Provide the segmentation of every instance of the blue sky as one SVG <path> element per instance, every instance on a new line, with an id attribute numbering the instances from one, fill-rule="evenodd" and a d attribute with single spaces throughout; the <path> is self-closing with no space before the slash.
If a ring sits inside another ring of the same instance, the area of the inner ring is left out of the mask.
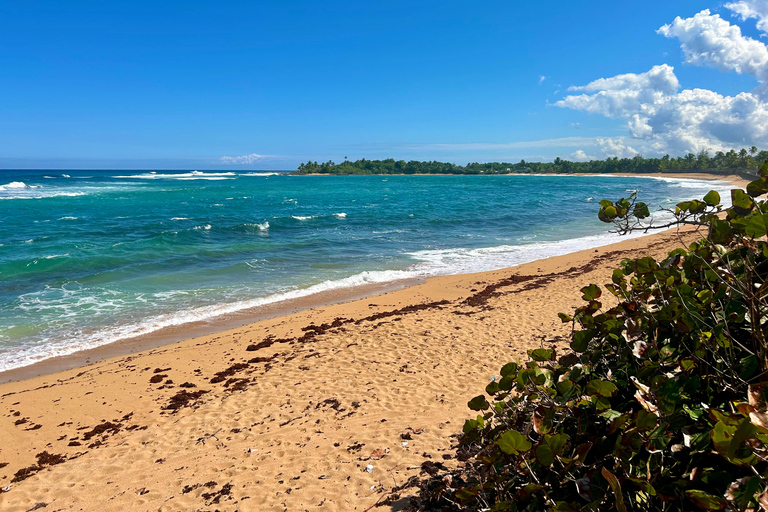
<path id="1" fill-rule="evenodd" d="M 463 164 L 471 161 L 580 159 L 687 152 L 768 143 L 768 112 L 761 87 L 768 73 L 727 61 L 742 46 L 762 58 L 768 1 L 744 0 L 727 5 L 699 1 L 653 2 L 550 2 L 545 4 L 514 2 L 353 2 L 164 2 L 44 1 L 0 2 L 0 168 L 218 168 L 293 169 L 300 161 L 386 158 L 452 161 Z M 721 60 L 706 59 L 712 27 L 729 38 Z M 711 111 L 705 122 L 677 117 L 702 101 Z M 680 90 L 717 92 L 721 99 L 681 98 Z M 631 74 L 625 81 L 572 89 L 621 74 Z M 747 107 L 733 99 L 742 94 Z M 671 23 L 665 34 L 656 31 Z"/>

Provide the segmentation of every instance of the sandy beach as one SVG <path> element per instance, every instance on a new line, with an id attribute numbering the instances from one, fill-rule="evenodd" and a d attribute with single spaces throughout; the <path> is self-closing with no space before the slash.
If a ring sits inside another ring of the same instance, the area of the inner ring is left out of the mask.
<path id="1" fill-rule="evenodd" d="M 168 345 L 126 347 L 123 354 L 96 352 L 86 365 L 83 356 L 64 371 L 53 363 L 46 369 L 30 369 L 0 386 L 0 509 L 12 511 L 45 510 L 236 510 L 303 511 L 368 510 L 392 488 L 419 474 L 425 460 L 453 465 L 450 448 L 465 419 L 472 416 L 465 402 L 479 393 L 505 362 L 525 359 L 527 350 L 544 345 L 567 351 L 570 326 L 561 323 L 556 313 L 569 311 L 581 304 L 580 287 L 608 282 L 612 270 L 625 257 L 662 256 L 693 236 L 673 230 L 603 247 L 536 261 L 500 271 L 430 278 L 422 283 L 346 302 L 304 309 L 209 335 L 194 337 Z M 397 509 L 408 504 L 406 489 L 400 501 L 373 510 Z M 730 180 L 739 187 L 746 183 L 735 177 Z"/>

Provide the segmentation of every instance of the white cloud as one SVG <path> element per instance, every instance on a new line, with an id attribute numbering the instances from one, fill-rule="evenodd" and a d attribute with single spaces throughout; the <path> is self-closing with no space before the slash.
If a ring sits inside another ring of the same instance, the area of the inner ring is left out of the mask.
<path id="1" fill-rule="evenodd" d="M 569 88 L 583 93 L 569 95 L 554 105 L 624 120 L 628 131 L 647 155 L 653 154 L 697 152 L 704 149 L 716 151 L 753 145 L 768 146 L 768 47 L 761 42 L 742 36 L 740 28 L 705 10 L 688 19 L 676 18 L 673 23 L 660 28 L 658 32 L 664 36 L 679 38 L 687 63 L 709 66 L 719 70 L 751 74 L 762 84 L 753 91 L 727 96 L 705 89 L 680 89 L 680 85 L 672 67 L 666 64 L 659 65 L 644 73 L 630 73 L 596 80 L 584 86 Z M 599 144 L 603 153 L 609 156 L 633 156 L 638 150 L 617 139 L 603 139 Z M 744 3 L 754 4 L 753 0 Z"/>
<path id="2" fill-rule="evenodd" d="M 764 0 L 743 0 L 725 4 L 726 8 L 732 11 L 741 17 L 742 21 L 752 18 L 757 19 L 757 28 L 764 33 L 768 33 L 768 3 Z"/>
<path id="3" fill-rule="evenodd" d="M 603 155 L 606 157 L 630 158 L 639 154 L 639 151 L 625 143 L 624 137 L 612 138 L 605 137 L 607 138 L 597 138 L 597 142 Z"/>
<path id="4" fill-rule="evenodd" d="M 573 161 L 582 162 L 590 161 L 597 159 L 595 157 L 587 154 L 582 150 L 578 150 L 570 154 L 569 159 Z"/>
<path id="5" fill-rule="evenodd" d="M 219 159 L 223 164 L 246 165 L 253 164 L 265 158 L 264 156 L 253 153 L 253 154 L 238 156 L 223 156 Z"/>
<path id="6" fill-rule="evenodd" d="M 733 71 L 752 75 L 762 82 L 768 77 L 768 48 L 761 42 L 742 35 L 740 27 L 729 23 L 718 15 L 712 15 L 709 10 L 704 10 L 690 18 L 684 19 L 677 17 L 672 24 L 663 25 L 657 32 L 669 38 L 677 38 L 680 42 L 687 63 L 697 65 L 706 65 L 722 71 Z"/>
<path id="7" fill-rule="evenodd" d="M 546 80 L 546 77 L 542 75 L 542 76 L 539 77 L 538 83 L 541 84 Z"/>

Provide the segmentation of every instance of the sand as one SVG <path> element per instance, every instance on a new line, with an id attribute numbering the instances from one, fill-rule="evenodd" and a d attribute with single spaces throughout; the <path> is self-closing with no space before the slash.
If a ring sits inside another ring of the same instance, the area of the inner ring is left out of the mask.
<path id="1" fill-rule="evenodd" d="M 581 303 L 580 287 L 609 282 L 612 269 L 625 257 L 660 256 L 690 239 L 691 234 L 669 231 L 494 272 L 430 278 L 422 284 L 344 303 L 318 307 L 128 355 L 114 357 L 78 368 L 0 385 L 0 510 L 57 510 L 227 510 L 303 511 L 368 510 L 390 489 L 419 474 L 425 460 L 452 465 L 451 447 L 465 419 L 473 416 L 466 405 L 508 361 L 525 359 L 527 350 L 544 345 L 566 351 L 570 326 L 559 321 L 557 312 L 570 312 Z M 407 489 L 398 503 L 372 510 L 395 510 L 407 503 Z"/>

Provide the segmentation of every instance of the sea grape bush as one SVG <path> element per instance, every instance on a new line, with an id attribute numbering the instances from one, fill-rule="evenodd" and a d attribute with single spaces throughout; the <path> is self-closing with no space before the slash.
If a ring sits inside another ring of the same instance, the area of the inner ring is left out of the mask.
<path id="1" fill-rule="evenodd" d="M 673 211 L 674 223 L 700 226 L 702 237 L 688 247 L 673 250 L 661 262 L 649 257 L 624 260 L 606 285 L 581 288 L 584 304 L 570 315 L 560 314 L 562 320 L 573 324 L 571 352 L 558 357 L 553 347 L 532 350 L 525 364 L 510 363 L 501 368 L 501 376 L 467 404 L 479 414 L 465 423 L 457 455 L 466 464 L 449 478 L 423 483 L 419 505 L 430 510 L 556 511 L 597 510 L 637 511 L 718 510 L 768 510 L 768 386 L 768 346 L 765 340 L 768 310 L 768 202 L 759 198 L 768 192 L 768 161 L 760 169 L 760 177 L 743 190 L 731 191 L 732 207 L 725 208 L 714 190 L 701 199 L 682 202 Z M 620 232 L 653 227 L 647 207 L 633 195 L 615 202 L 602 201 L 598 218 L 615 225 Z M 604 292 L 615 296 L 614 307 L 603 306 Z"/>

